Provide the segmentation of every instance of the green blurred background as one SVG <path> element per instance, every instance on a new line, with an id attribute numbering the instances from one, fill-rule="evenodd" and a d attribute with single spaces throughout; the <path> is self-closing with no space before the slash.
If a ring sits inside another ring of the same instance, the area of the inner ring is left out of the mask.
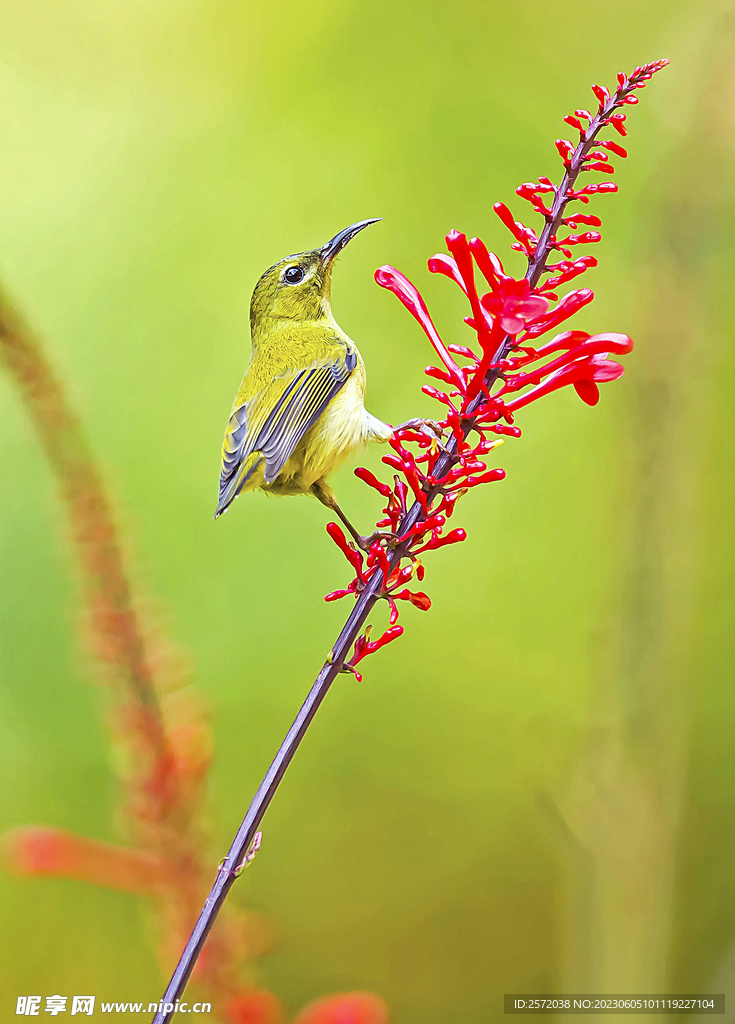
<path id="1" fill-rule="evenodd" d="M 2 6 L 3 279 L 38 331 L 85 424 L 115 503 L 135 581 L 161 605 L 163 626 L 191 655 L 196 685 L 212 706 L 216 748 L 209 809 L 215 866 L 349 608 L 321 598 L 349 578 L 317 502 L 249 496 L 213 524 L 222 431 L 248 354 L 248 300 L 259 273 L 285 254 L 320 244 L 352 220 L 381 216 L 343 255 L 332 290 L 336 318 L 359 344 L 369 370 L 368 408 L 392 422 L 433 411 L 419 391 L 429 345 L 399 303 L 371 280 L 376 265 L 392 262 L 419 285 L 446 339 L 465 340 L 459 289 L 428 274 L 425 263 L 451 227 L 478 234 L 519 272 L 491 203 L 513 201 L 516 184 L 560 168 L 554 145 L 564 113 L 593 102 L 588 85 L 662 56 L 673 60 L 628 110 L 630 160 L 616 161 L 620 193 L 589 206 L 604 219 L 599 268 L 585 279 L 598 296 L 574 321 L 582 329 L 625 331 L 637 341 L 623 377 L 591 411 L 569 390 L 522 412 L 523 437 L 499 450 L 507 480 L 474 493 L 457 510 L 469 540 L 426 560 L 431 612 L 404 611 L 405 637 L 368 662 L 362 686 L 345 676 L 329 697 L 265 820 L 263 851 L 234 897 L 271 918 L 281 938 L 256 977 L 292 1010 L 327 992 L 365 987 L 385 996 L 398 1024 L 472 1024 L 500 1019 L 503 992 L 725 992 L 735 996 L 732 873 L 731 453 L 732 4 L 715 2 L 168 2 L 5 2 Z M 44 822 L 115 841 L 117 792 L 104 725 L 105 696 L 77 634 L 77 600 L 63 508 L 24 407 L 4 381 L 2 827 Z M 93 992 L 110 999 L 155 999 L 161 986 L 146 915 L 135 898 L 66 881 L 4 879 L 3 1017 L 12 1013 L 17 994 Z M 334 480 L 343 503 L 366 528 L 377 504 L 345 466 Z M 361 460 L 376 470 L 381 451 Z"/>

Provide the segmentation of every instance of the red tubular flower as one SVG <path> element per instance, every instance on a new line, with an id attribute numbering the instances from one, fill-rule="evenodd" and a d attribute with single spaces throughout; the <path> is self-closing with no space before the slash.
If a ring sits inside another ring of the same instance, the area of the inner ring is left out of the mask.
<path id="1" fill-rule="evenodd" d="M 623 123 L 627 116 L 621 112 L 611 115 L 609 122 L 618 132 L 622 136 L 626 136 L 628 133 L 626 128 Z"/>
<path id="2" fill-rule="evenodd" d="M 451 256 L 439 252 L 428 260 L 428 268 L 430 272 L 443 274 L 453 280 L 459 285 L 466 294 L 468 293 L 466 284 L 459 271 L 456 260 Z M 452 346 L 448 346 L 451 351 Z"/>
<path id="3" fill-rule="evenodd" d="M 382 461 L 397 471 L 392 488 L 364 469 L 356 470 L 357 476 L 387 500 L 379 526 L 388 526 L 397 535 L 395 543 L 380 538 L 372 545 L 364 572 L 361 557 L 334 523 L 327 528 L 357 574 L 347 588 L 327 595 L 327 601 L 362 593 L 365 586 L 388 602 L 390 626 L 376 642 L 369 639 L 369 631 L 358 637 L 346 669 L 355 672 L 361 660 L 401 634 L 397 602 L 407 602 L 424 611 L 432 603 L 426 594 L 403 589 L 414 573 L 422 580 L 425 573 L 416 556 L 466 539 L 463 528 L 443 532 L 460 496 L 479 485 L 503 479 L 505 470 L 487 467 L 486 457 L 498 442 L 486 435 L 521 436 L 512 418 L 528 404 L 569 385 L 588 406 L 598 403 L 600 384 L 621 377 L 624 368 L 607 356 L 630 353 L 633 343 L 626 335 L 609 333 L 593 335 L 577 330 L 564 331 L 536 348 L 529 345 L 563 323 L 594 299 L 590 288 L 575 289 L 558 299 L 555 290 L 598 265 L 594 256 L 571 257 L 573 247 L 599 243 L 601 220 L 597 215 L 567 210 L 571 203 L 588 205 L 591 196 L 616 193 L 618 185 L 608 180 L 577 187 L 580 173 L 614 173 L 608 154 L 624 159 L 628 152 L 616 142 L 598 136 L 606 127 L 626 135 L 624 105 L 637 101 L 634 95 L 667 60 L 636 68 L 631 76 L 619 75 L 614 93 L 599 84 L 592 87 L 599 106 L 596 115 L 580 107 L 563 120 L 579 132 L 579 144 L 558 138 L 555 144 L 565 168 L 559 185 L 544 177 L 521 184 L 515 192 L 543 219 L 540 235 L 517 219 L 504 203 L 495 203 L 494 210 L 513 238 L 511 248 L 524 254 L 529 266 L 523 278 L 514 279 L 482 241 L 453 230 L 446 237 L 448 253 L 437 253 L 428 260 L 429 271 L 451 279 L 469 300 L 470 314 L 463 319 L 476 333 L 477 348 L 442 339 L 417 288 L 401 273 L 388 265 L 377 269 L 376 282 L 394 293 L 420 324 L 442 363 L 425 369 L 428 376 L 447 385 L 446 391 L 427 384 L 421 390 L 441 405 L 443 441 L 412 428 L 399 431 L 391 438 L 392 451 Z M 486 282 L 488 292 L 478 294 L 476 270 Z M 556 250 L 566 257 L 553 265 L 547 262 Z M 412 509 L 406 504 L 409 492 L 415 497 Z M 462 368 L 453 356 L 469 361 Z M 557 234 L 567 226 L 573 233 Z"/>
<path id="4" fill-rule="evenodd" d="M 529 325 L 521 340 L 523 341 L 540 336 L 570 317 L 585 305 L 592 301 L 594 294 L 590 289 L 580 289 L 569 293 L 559 302 L 557 306 L 540 316 Z"/>
<path id="5" fill-rule="evenodd" d="M 360 635 L 355 643 L 352 657 L 345 667 L 353 673 L 358 681 L 362 681 L 362 675 L 354 669 L 365 657 L 377 651 L 403 634 L 404 627 L 400 625 L 392 625 L 375 641 L 370 641 L 368 633 Z"/>
<path id="6" fill-rule="evenodd" d="M 496 290 L 483 297 L 482 304 L 493 316 L 499 318 L 502 329 L 509 335 L 517 335 L 523 330 L 527 322 L 533 320 L 548 310 L 548 298 L 531 294 L 531 286 L 525 278 L 519 281 L 505 280 L 500 282 Z"/>
<path id="7" fill-rule="evenodd" d="M 360 467 L 354 471 L 356 476 L 361 479 L 370 486 L 379 491 L 379 493 L 385 497 L 389 496 L 392 492 L 388 485 L 381 482 L 371 473 L 367 469 Z"/>
<path id="8" fill-rule="evenodd" d="M 330 522 L 326 528 L 328 533 L 331 538 L 340 549 L 353 567 L 357 575 L 357 579 L 363 580 L 362 569 L 363 559 L 361 553 L 357 551 L 355 547 L 347 543 L 346 539 L 342 530 L 336 523 Z"/>
<path id="9" fill-rule="evenodd" d="M 72 878 L 108 888 L 147 894 L 159 893 L 166 878 L 167 866 L 160 857 L 148 851 L 123 847 L 86 838 L 58 828 L 35 826 L 29 826 L 16 829 L 6 834 L 3 842 L 6 865 L 13 871 L 22 875 L 41 875 Z"/>
<path id="10" fill-rule="evenodd" d="M 423 300 L 418 291 L 404 275 L 390 266 L 382 266 L 375 272 L 375 279 L 378 284 L 392 291 L 420 324 L 452 377 L 455 384 L 461 387 L 465 384 L 460 369 L 449 353 L 436 330 Z"/>

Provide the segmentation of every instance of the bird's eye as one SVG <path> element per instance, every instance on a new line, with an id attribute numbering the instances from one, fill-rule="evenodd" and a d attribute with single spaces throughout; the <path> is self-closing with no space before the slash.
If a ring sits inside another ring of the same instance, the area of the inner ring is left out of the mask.
<path id="1" fill-rule="evenodd" d="M 291 285 L 299 284 L 304 278 L 304 272 L 302 268 L 298 266 L 292 266 L 285 271 L 284 276 L 284 280 Z"/>

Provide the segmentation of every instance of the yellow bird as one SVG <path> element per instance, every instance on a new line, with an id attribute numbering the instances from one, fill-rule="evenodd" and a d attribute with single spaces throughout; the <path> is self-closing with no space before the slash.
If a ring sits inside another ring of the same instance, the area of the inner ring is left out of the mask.
<path id="1" fill-rule="evenodd" d="M 254 289 L 250 311 L 252 342 L 251 358 L 232 409 L 223 444 L 217 519 L 241 492 L 259 489 L 279 495 L 313 494 L 340 518 L 357 542 L 364 547 L 369 540 L 359 535 L 342 512 L 326 478 L 346 457 L 372 440 L 387 442 L 394 429 L 368 412 L 364 405 L 366 381 L 364 364 L 356 345 L 337 324 L 331 310 L 331 277 L 335 258 L 354 236 L 377 219 L 367 219 L 346 227 L 321 248 L 285 257 L 264 273 Z"/>

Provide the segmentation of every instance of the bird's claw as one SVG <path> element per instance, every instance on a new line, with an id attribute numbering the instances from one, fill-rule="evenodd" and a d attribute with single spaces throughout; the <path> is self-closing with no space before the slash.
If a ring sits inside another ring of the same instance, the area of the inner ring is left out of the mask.
<path id="1" fill-rule="evenodd" d="M 355 538 L 357 544 L 365 553 L 369 553 L 374 543 L 385 540 L 388 547 L 393 548 L 399 540 L 398 535 L 391 531 L 377 530 L 368 536 L 361 535 Z"/>
<path id="2" fill-rule="evenodd" d="M 395 428 L 394 433 L 399 430 L 417 430 L 435 439 L 441 440 L 445 432 L 438 422 L 434 420 L 425 418 L 417 417 L 408 420 Z"/>

